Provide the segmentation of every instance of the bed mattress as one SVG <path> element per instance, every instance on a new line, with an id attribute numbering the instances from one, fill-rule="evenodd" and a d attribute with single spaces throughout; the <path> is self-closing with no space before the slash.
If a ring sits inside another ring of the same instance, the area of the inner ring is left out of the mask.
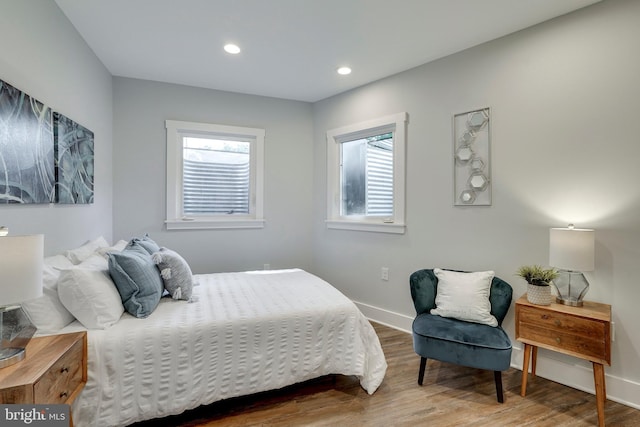
<path id="1" fill-rule="evenodd" d="M 121 426 L 148 419 L 166 416 L 224 399 L 275 389 L 328 374 L 354 375 L 359 378 L 361 386 L 371 395 L 383 381 L 387 365 L 376 333 L 352 301 L 325 281 L 300 269 L 287 270 L 196 275 L 195 302 L 179 301 L 164 297 L 155 311 L 146 319 L 135 318 L 125 313 L 118 322 L 107 330 L 88 330 L 88 383 L 73 405 L 73 417 L 75 426 Z M 75 321 L 61 332 L 83 329 Z"/>

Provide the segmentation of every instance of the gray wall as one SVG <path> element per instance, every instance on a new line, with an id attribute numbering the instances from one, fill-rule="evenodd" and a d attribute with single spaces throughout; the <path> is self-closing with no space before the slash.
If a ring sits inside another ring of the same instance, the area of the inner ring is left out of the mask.
<path id="1" fill-rule="evenodd" d="M 147 233 L 161 245 L 174 249 L 186 258 L 195 273 L 262 269 L 266 262 L 273 268 L 299 267 L 311 270 L 311 236 L 312 196 L 309 190 L 312 186 L 313 125 L 311 105 L 307 103 L 231 93 L 205 89 L 123 78 L 114 78 L 114 238 L 125 239 Z M 262 128 L 266 130 L 265 142 L 264 211 L 266 222 L 264 229 L 233 230 L 165 230 L 165 200 L 166 136 L 165 121 L 168 119 Z"/>
<path id="2" fill-rule="evenodd" d="M 472 270 L 492 269 L 513 285 L 516 299 L 526 291 L 526 283 L 514 275 L 518 266 L 531 263 L 548 264 L 548 228 L 566 226 L 569 222 L 596 230 L 596 271 L 586 274 L 592 285 L 586 299 L 612 304 L 616 329 L 612 367 L 607 370 L 609 395 L 640 407 L 638 359 L 640 312 L 637 308 L 640 297 L 637 275 L 640 252 L 640 209 L 638 117 L 640 113 L 640 2 L 631 0 L 607 1 L 560 18 L 314 104 L 315 145 L 314 218 L 314 270 L 363 306 L 369 315 L 406 329 L 414 313 L 408 286 L 408 276 L 418 268 L 439 267 Z M 403 236 L 325 229 L 326 205 L 326 130 L 402 111 L 409 112 L 407 160 L 407 232 Z M 453 207 L 452 114 L 487 106 L 492 108 L 492 207 Z M 541 350 L 540 372 L 562 382 L 593 390 L 589 364 Z M 504 324 L 514 339 L 513 309 Z M 380 268 L 389 267 L 389 282 L 380 281 Z M 523 362 L 516 350 L 513 363 Z"/>
<path id="3" fill-rule="evenodd" d="M 45 237 L 45 252 L 49 254 L 80 245 L 87 240 L 101 235 L 110 240 L 112 231 L 112 81 L 111 76 L 52 0 L 32 0 L 26 1 L 0 0 L 0 38 L 2 45 L 0 56 L 0 78 L 84 126 L 93 131 L 95 139 L 95 202 L 91 205 L 3 205 L 0 210 L 0 225 L 9 226 L 11 234 L 43 233 Z"/>

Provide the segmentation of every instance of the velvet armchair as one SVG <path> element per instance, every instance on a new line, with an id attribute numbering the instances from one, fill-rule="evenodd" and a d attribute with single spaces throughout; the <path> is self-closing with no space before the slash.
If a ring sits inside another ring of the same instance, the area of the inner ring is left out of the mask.
<path id="1" fill-rule="evenodd" d="M 436 298 L 438 291 L 438 278 L 432 269 L 425 269 L 414 272 L 410 277 L 410 288 L 416 314 L 412 327 L 413 344 L 415 352 L 421 357 L 418 380 L 418 384 L 422 385 L 428 358 L 445 362 L 475 368 L 493 371 L 498 403 L 504 403 L 501 373 L 510 367 L 512 347 L 508 336 L 501 325 L 510 307 L 512 298 L 512 288 L 508 283 L 496 277 L 491 278 L 489 293 L 490 313 L 497 322 L 496 326 L 472 322 L 431 314 L 431 310 L 436 308 Z"/>

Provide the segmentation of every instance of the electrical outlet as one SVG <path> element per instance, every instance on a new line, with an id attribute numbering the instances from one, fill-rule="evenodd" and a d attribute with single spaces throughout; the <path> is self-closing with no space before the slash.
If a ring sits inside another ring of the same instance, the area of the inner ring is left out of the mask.
<path id="1" fill-rule="evenodd" d="M 388 267 L 382 267 L 381 270 L 381 280 L 386 281 L 390 280 L 389 279 L 389 271 Z"/>
<path id="2" fill-rule="evenodd" d="M 263 265 L 263 269 L 266 270 L 270 270 L 270 264 L 266 263 Z"/>

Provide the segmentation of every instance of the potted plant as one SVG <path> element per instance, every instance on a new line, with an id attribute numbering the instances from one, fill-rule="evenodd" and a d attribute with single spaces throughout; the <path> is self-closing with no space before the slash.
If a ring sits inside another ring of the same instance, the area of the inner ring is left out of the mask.
<path id="1" fill-rule="evenodd" d="M 516 274 L 527 281 L 527 298 L 529 302 L 539 305 L 548 305 L 552 303 L 552 298 L 550 284 L 558 275 L 557 271 L 552 268 L 546 269 L 539 265 L 526 265 L 520 267 Z"/>

